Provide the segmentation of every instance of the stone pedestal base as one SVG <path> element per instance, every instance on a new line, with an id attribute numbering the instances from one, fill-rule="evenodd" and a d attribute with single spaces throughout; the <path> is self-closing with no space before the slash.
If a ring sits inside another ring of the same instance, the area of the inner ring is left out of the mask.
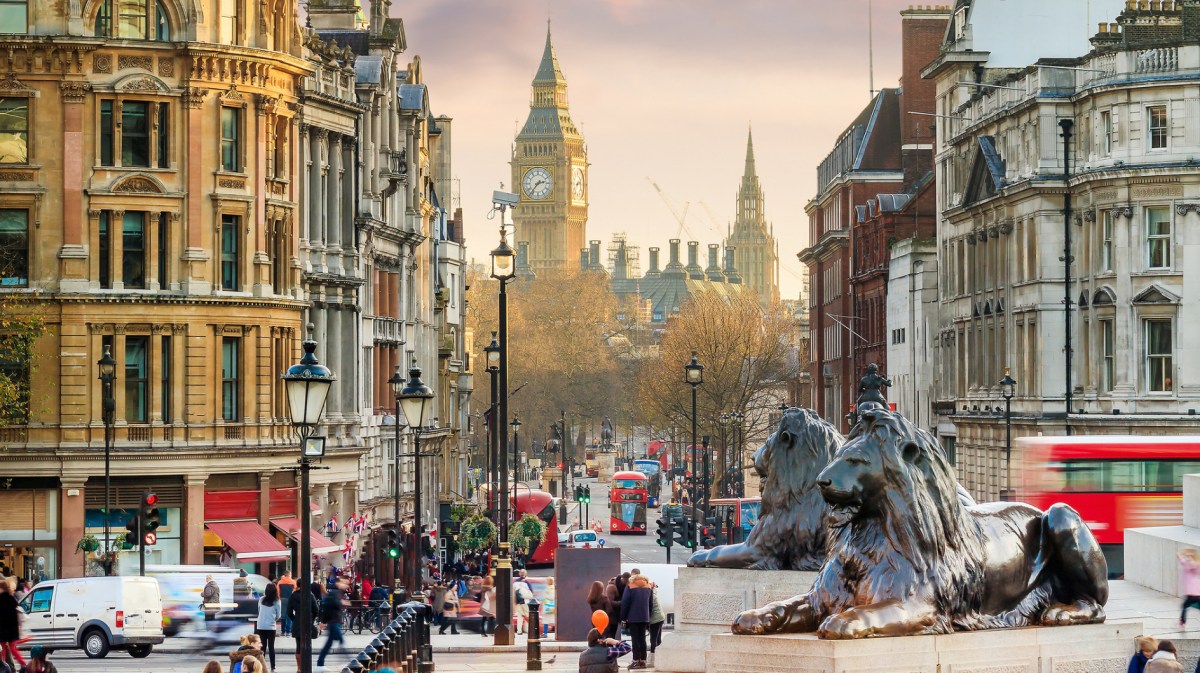
<path id="1" fill-rule="evenodd" d="M 704 652 L 708 649 L 710 635 L 730 633 L 730 626 L 740 612 L 803 593 L 810 589 L 816 576 L 816 572 L 737 570 L 710 568 L 680 568 L 675 583 L 675 629 L 663 635 L 663 643 L 656 652 L 655 670 L 682 673 L 702 673 L 705 669 Z"/>
<path id="2" fill-rule="evenodd" d="M 1134 638 L 1142 633 L 1142 623 L 1123 623 L 964 632 L 947 635 L 886 638 L 840 641 L 819 639 L 814 635 L 740 636 L 721 634 L 712 636 L 706 656 L 706 673 L 1124 673 L 1134 649 Z"/>

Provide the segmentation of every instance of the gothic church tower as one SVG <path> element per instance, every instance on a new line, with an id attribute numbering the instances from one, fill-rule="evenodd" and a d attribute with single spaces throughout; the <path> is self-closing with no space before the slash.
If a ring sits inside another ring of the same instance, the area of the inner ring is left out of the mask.
<path id="1" fill-rule="evenodd" d="M 588 173 L 587 150 L 583 137 L 572 121 L 568 110 L 567 85 L 554 50 L 548 25 L 546 42 L 541 62 L 533 80 L 529 116 L 515 140 L 511 162 L 513 191 L 519 194 L 521 200 L 514 210 L 515 241 L 528 243 L 529 265 L 535 273 L 566 269 L 578 263 L 580 249 L 586 247 L 586 226 L 588 210 Z"/>
<path id="2" fill-rule="evenodd" d="M 742 275 L 744 284 L 759 294 L 760 303 L 764 306 L 779 299 L 778 258 L 778 245 L 773 235 L 773 227 L 766 222 L 764 210 L 764 195 L 756 172 L 752 133 L 748 137 L 744 174 L 737 195 L 736 218 L 725 244 L 735 248 L 735 266 Z"/>

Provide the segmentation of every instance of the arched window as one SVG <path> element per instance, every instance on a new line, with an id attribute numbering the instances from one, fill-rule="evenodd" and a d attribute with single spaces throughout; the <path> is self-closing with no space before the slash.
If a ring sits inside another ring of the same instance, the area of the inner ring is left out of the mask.
<path id="1" fill-rule="evenodd" d="M 165 41 L 170 39 L 170 26 L 167 10 L 161 1 L 143 0 L 102 0 L 97 10 L 94 28 L 94 36 L 141 40 L 156 40 Z"/>

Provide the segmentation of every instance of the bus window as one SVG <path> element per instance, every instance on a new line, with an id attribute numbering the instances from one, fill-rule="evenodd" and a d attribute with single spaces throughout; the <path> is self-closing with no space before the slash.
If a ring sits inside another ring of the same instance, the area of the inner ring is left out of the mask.
<path id="1" fill-rule="evenodd" d="M 745 502 L 741 503 L 741 523 L 742 527 L 745 531 L 749 531 L 758 521 L 761 508 L 761 501 L 754 501 L 750 502 Z"/>
<path id="2" fill-rule="evenodd" d="M 611 488 L 614 489 L 641 489 L 645 488 L 645 484 L 643 480 L 629 479 L 622 479 L 620 480 L 613 480 Z"/>

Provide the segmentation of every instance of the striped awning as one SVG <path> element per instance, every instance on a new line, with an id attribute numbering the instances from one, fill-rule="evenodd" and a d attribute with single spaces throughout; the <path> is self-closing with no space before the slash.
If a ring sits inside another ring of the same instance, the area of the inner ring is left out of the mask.
<path id="1" fill-rule="evenodd" d="M 261 525 L 256 521 L 231 521 L 227 522 L 206 522 L 205 527 L 220 537 L 223 543 L 233 551 L 238 561 L 274 561 L 290 559 L 290 553 L 287 547 L 282 544 Z"/>

